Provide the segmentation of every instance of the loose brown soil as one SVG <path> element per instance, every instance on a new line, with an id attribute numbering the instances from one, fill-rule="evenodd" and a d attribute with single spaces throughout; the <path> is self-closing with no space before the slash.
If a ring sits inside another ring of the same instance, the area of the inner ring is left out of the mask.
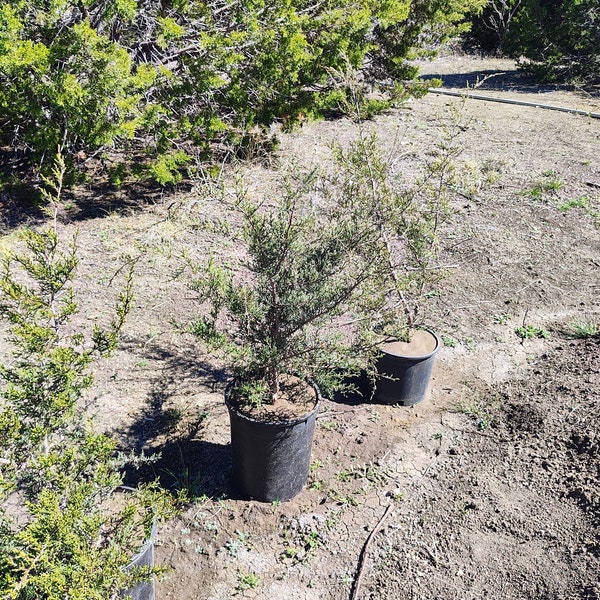
<path id="1" fill-rule="evenodd" d="M 290 502 L 270 505 L 241 499 L 229 483 L 230 460 L 228 418 L 222 395 L 229 374 L 174 324 L 188 321 L 197 311 L 184 256 L 202 263 L 220 237 L 218 204 L 206 188 L 166 195 L 154 203 L 64 225 L 66 233 L 80 228 L 82 324 L 105 322 L 125 263 L 135 261 L 137 306 L 127 325 L 122 346 L 113 359 L 99 365 L 87 408 L 100 428 L 114 432 L 126 447 L 161 455 L 149 472 L 133 474 L 131 479 L 158 476 L 167 487 L 187 489 L 190 499 L 180 518 L 160 526 L 157 559 L 169 569 L 157 585 L 157 598 L 223 600 L 234 597 L 276 600 L 306 600 L 379 599 L 600 599 L 600 552 L 600 338 L 573 339 L 574 322 L 600 324 L 600 120 L 566 113 L 430 94 L 367 124 L 409 179 L 451 123 L 450 108 L 455 107 L 462 122 L 456 184 L 450 199 L 458 214 L 444 233 L 444 261 L 454 272 L 431 298 L 428 323 L 442 338 L 428 398 L 418 406 L 404 408 L 366 403 L 359 398 L 331 398 L 323 400 L 316 428 L 311 471 L 306 489 Z M 575 91 L 537 88 L 516 74 L 512 63 L 453 56 L 425 66 L 427 73 L 445 76 L 447 86 L 476 86 L 479 92 L 600 112 L 600 99 Z M 347 144 L 356 134 L 356 124 L 346 120 L 307 124 L 295 133 L 281 136 L 280 160 L 314 166 L 329 160 L 331 143 Z M 268 190 L 276 178 L 270 165 L 255 164 L 242 168 L 251 195 Z M 221 243 L 220 252 L 235 258 L 237 248 Z M 3 248 L 16 243 L 10 230 L 2 239 Z"/>
<path id="2" fill-rule="evenodd" d="M 272 403 L 264 402 L 257 404 L 249 404 L 246 399 L 232 396 L 229 401 L 238 412 L 254 420 L 259 420 L 274 423 L 284 423 L 303 418 L 314 410 L 318 400 L 315 388 L 298 378 L 283 373 L 280 377 L 280 389 L 273 399 Z"/>
<path id="3" fill-rule="evenodd" d="M 386 343 L 381 347 L 386 353 L 398 356 L 414 356 L 412 357 L 425 356 L 431 354 L 437 346 L 437 342 L 434 336 L 430 333 L 424 330 L 418 330 L 413 333 L 410 342 L 394 341 Z"/>

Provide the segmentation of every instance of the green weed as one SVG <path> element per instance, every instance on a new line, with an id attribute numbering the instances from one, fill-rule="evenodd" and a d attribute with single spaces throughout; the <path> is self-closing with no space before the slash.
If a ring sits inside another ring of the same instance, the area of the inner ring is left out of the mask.
<path id="1" fill-rule="evenodd" d="M 371 415 L 370 413 L 369 419 L 371 422 L 376 423 L 380 420 L 381 416 L 381 414 L 377 411 L 375 410 L 371 410 Z"/>
<path id="2" fill-rule="evenodd" d="M 285 535 L 286 540 L 288 544 L 285 548 L 281 556 L 283 558 L 292 559 L 293 564 L 307 564 L 311 558 L 315 555 L 317 549 L 323 545 L 324 541 L 321 535 L 318 531 L 310 530 L 296 532 L 294 537 L 288 529 Z"/>
<path id="3" fill-rule="evenodd" d="M 229 556 L 236 557 L 242 549 L 252 549 L 252 545 L 249 540 L 249 534 L 236 530 L 236 537 L 230 539 L 225 543 L 225 547 L 227 550 Z"/>
<path id="4" fill-rule="evenodd" d="M 335 477 L 338 481 L 345 482 L 352 480 L 365 480 L 371 483 L 379 485 L 383 485 L 389 480 L 391 476 L 382 466 L 375 462 L 371 461 L 368 463 L 357 466 L 352 466 L 337 473 Z"/>
<path id="5" fill-rule="evenodd" d="M 345 495 L 340 493 L 336 490 L 330 490 L 329 495 L 332 499 L 340 505 L 344 507 L 351 506 L 355 507 L 359 505 L 358 500 L 353 495 L 347 494 Z"/>
<path id="6" fill-rule="evenodd" d="M 468 337 L 464 339 L 464 343 L 466 347 L 469 352 L 475 352 L 477 347 L 477 343 L 472 337 Z"/>
<path id="7" fill-rule="evenodd" d="M 324 421 L 320 420 L 319 423 L 320 427 L 326 430 L 327 431 L 331 431 L 336 430 L 338 426 L 336 422 L 335 421 L 325 420 Z"/>
<path id="8" fill-rule="evenodd" d="M 442 339 L 444 346 L 451 348 L 455 348 L 457 345 L 457 340 L 451 336 L 449 335 L 444 335 L 443 334 Z"/>
<path id="9" fill-rule="evenodd" d="M 238 585 L 238 590 L 243 591 L 251 589 L 255 589 L 259 584 L 260 580 L 258 576 L 254 574 L 245 574 L 239 576 Z"/>
<path id="10" fill-rule="evenodd" d="M 590 207 L 590 199 L 588 195 L 583 195 L 565 202 L 558 205 L 559 210 L 564 212 L 568 211 L 572 209 L 581 209 L 588 210 Z"/>
<path id="11" fill-rule="evenodd" d="M 453 412 L 464 414 L 468 416 L 475 421 L 478 429 L 482 431 L 488 429 L 493 422 L 493 412 L 490 406 L 485 404 L 479 400 L 473 399 L 468 400 L 464 400 L 453 407 Z"/>
<path id="12" fill-rule="evenodd" d="M 547 339 L 551 336 L 547 330 L 531 325 L 524 325 L 516 328 L 515 332 L 522 340 L 538 338 Z"/>
<path id="13" fill-rule="evenodd" d="M 571 322 L 572 336 L 578 339 L 584 339 L 596 336 L 600 334 L 600 329 L 597 324 L 591 321 L 578 320 L 577 320 L 572 323 Z"/>
<path id="14" fill-rule="evenodd" d="M 316 460 L 312 462 L 309 468 L 309 472 L 312 473 L 314 473 L 323 466 L 321 462 L 322 461 Z"/>
<path id="15" fill-rule="evenodd" d="M 542 174 L 544 178 L 533 185 L 527 192 L 530 197 L 536 201 L 547 202 L 548 200 L 548 195 L 555 195 L 563 186 L 563 181 L 557 177 L 556 171 L 552 170 L 548 170 Z"/>

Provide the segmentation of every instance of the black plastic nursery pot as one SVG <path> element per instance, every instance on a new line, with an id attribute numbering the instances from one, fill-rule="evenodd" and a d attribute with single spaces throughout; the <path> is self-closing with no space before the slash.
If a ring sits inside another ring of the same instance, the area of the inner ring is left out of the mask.
<path id="1" fill-rule="evenodd" d="M 383 345 L 380 349 L 381 355 L 376 365 L 378 376 L 375 383 L 374 400 L 379 403 L 392 405 L 409 406 L 419 403 L 425 399 L 430 381 L 436 354 L 440 346 L 440 341 L 436 334 L 429 330 L 418 330 L 419 344 L 414 345 L 427 348 L 425 353 L 410 347 L 412 345 L 392 341 Z"/>
<path id="2" fill-rule="evenodd" d="M 271 422 L 256 420 L 240 413 L 231 403 L 231 393 L 235 382 L 231 382 L 225 392 L 225 401 L 229 412 L 231 427 L 232 467 L 232 481 L 237 490 L 244 495 L 263 502 L 284 501 L 289 500 L 299 493 L 305 485 L 308 476 L 313 436 L 320 400 L 320 393 L 317 387 L 312 384 L 316 394 L 316 403 L 314 408 L 307 414 L 299 418 L 283 422 Z"/>

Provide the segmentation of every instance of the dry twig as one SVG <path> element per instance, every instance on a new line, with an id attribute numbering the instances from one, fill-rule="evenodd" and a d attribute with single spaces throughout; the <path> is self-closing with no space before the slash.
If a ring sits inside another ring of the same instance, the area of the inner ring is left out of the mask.
<path id="1" fill-rule="evenodd" d="M 350 598 L 350 600 L 354 600 L 357 598 L 363 574 L 364 566 L 369 549 L 375 536 L 381 528 L 385 520 L 391 511 L 393 505 L 392 501 L 388 506 L 380 519 L 368 537 L 363 548 L 360 556 L 359 563 Z"/>

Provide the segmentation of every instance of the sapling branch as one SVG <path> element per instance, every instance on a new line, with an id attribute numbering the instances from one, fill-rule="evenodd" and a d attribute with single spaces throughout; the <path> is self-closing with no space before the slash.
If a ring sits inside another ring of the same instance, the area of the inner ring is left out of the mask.
<path id="1" fill-rule="evenodd" d="M 74 290 L 77 261 L 75 241 L 64 251 L 56 226 L 56 213 L 52 213 L 56 227 L 25 231 L 25 250 L 5 259 L 0 284 L 0 316 L 7 324 L 13 360 L 0 365 L 1 396 L 0 419 L 3 464 L 0 473 L 0 505 L 13 490 L 21 494 L 29 501 L 19 511 L 19 518 L 11 522 L 9 513 L 3 514 L 2 543 L 2 597 L 46 597 L 50 588 L 52 597 L 116 597 L 118 589 L 127 589 L 140 574 L 129 574 L 125 568 L 139 542 L 138 535 L 157 511 L 166 514 L 156 501 L 169 502 L 149 486 L 122 510 L 109 498 L 123 479 L 122 465 L 114 457 L 115 443 L 105 435 L 90 433 L 79 403 L 83 393 L 92 383 L 91 363 L 99 354 L 104 356 L 113 349 L 132 302 L 132 276 L 131 271 L 117 302 L 113 319 L 105 331 L 97 328 L 90 334 L 69 321 L 78 309 Z M 90 566 L 102 564 L 102 569 L 89 578 Z M 86 578 L 71 577 L 71 573 L 84 573 Z M 104 544 L 97 544 L 100 535 Z"/>
<path id="2" fill-rule="evenodd" d="M 408 328 L 412 328 L 414 324 L 416 313 L 411 311 L 409 303 L 402 289 L 402 285 L 396 271 L 396 267 L 394 264 L 392 257 L 392 248 L 386 231 L 384 227 L 380 225 L 380 232 L 385 248 L 385 259 L 389 268 L 389 273 L 394 283 L 394 291 L 398 297 L 407 322 Z"/>

